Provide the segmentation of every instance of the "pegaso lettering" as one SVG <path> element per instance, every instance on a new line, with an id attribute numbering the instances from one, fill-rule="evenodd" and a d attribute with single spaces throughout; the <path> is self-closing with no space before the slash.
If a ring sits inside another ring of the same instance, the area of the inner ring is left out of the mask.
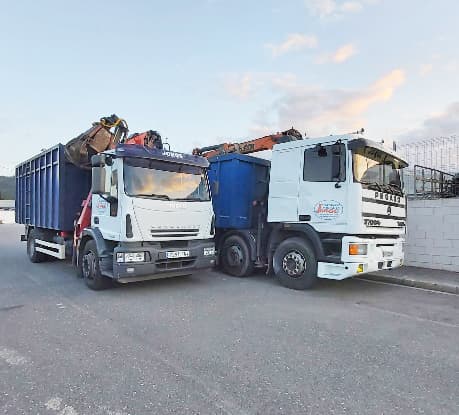
<path id="1" fill-rule="evenodd" d="M 375 191 L 375 199 L 377 199 L 395 202 L 396 203 L 400 203 L 401 199 L 401 197 L 396 195 Z"/>
<path id="2" fill-rule="evenodd" d="M 163 151 L 163 155 L 168 156 L 166 157 L 171 157 L 181 159 L 183 159 L 183 154 L 177 152 L 167 151 Z"/>

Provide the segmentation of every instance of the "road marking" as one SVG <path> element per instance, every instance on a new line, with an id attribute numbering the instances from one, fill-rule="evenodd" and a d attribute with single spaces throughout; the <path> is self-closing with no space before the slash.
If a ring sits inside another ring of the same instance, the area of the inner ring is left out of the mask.
<path id="1" fill-rule="evenodd" d="M 22 365 L 27 363 L 28 359 L 20 354 L 14 350 L 5 348 L 1 349 L 0 350 L 0 358 L 4 360 L 7 363 L 11 365 Z"/>
<path id="2" fill-rule="evenodd" d="M 57 397 L 56 398 L 52 398 L 48 400 L 45 404 L 45 407 L 50 410 L 58 411 L 60 408 L 62 403 L 62 399 Z"/>
<path id="3" fill-rule="evenodd" d="M 415 316 L 409 314 L 388 310 L 377 306 L 369 305 L 371 304 L 356 303 L 355 305 L 358 307 L 366 308 L 383 312 L 400 317 L 410 318 L 415 320 L 424 322 L 428 322 L 449 327 L 459 328 L 459 325 L 454 324 L 426 318 Z"/>
<path id="4" fill-rule="evenodd" d="M 45 403 L 45 407 L 49 410 L 50 410 L 54 411 L 58 413 L 58 415 L 78 415 L 78 412 L 72 406 L 63 404 L 63 400 L 59 397 L 55 397 L 50 399 Z"/>
<path id="5" fill-rule="evenodd" d="M 108 407 L 104 405 L 105 406 L 102 406 L 98 407 L 108 415 L 130 415 L 130 414 L 125 412 L 113 410 Z"/>
<path id="6" fill-rule="evenodd" d="M 53 397 L 48 400 L 44 405 L 48 410 L 53 411 L 59 415 L 79 415 L 75 408 L 65 403 L 62 398 L 58 397 Z M 97 406 L 98 410 L 96 411 L 97 415 L 102 413 L 108 415 L 129 415 L 131 414 L 121 411 L 113 410 L 107 406 L 103 405 L 104 406 Z"/>

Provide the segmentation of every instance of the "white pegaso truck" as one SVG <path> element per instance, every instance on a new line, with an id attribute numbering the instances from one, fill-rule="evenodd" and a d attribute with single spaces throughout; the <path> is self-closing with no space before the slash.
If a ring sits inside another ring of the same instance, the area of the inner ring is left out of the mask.
<path id="1" fill-rule="evenodd" d="M 207 178 L 208 161 L 204 158 L 165 150 L 130 144 L 119 144 L 115 148 L 92 156 L 92 170 L 84 170 L 67 161 L 64 146 L 60 144 L 20 164 L 16 169 L 17 196 L 16 201 L 16 222 L 25 224 L 25 233 L 21 238 L 27 242 L 27 252 L 31 262 L 40 262 L 52 257 L 63 259 L 70 257 L 88 286 L 93 289 L 105 288 L 110 278 L 121 283 L 191 274 L 199 269 L 212 267 L 214 263 L 214 235 L 213 214 Z"/>
<path id="2" fill-rule="evenodd" d="M 348 134 L 307 139 L 285 138 L 283 143 L 274 145 L 270 162 L 261 158 L 235 153 L 218 155 L 211 158 L 210 178 L 216 222 L 216 244 L 219 254 L 219 262 L 225 272 L 237 276 L 246 276 L 255 267 L 266 267 L 273 270 L 280 283 L 290 288 L 303 289 L 311 287 L 318 278 L 341 280 L 359 274 L 398 267 L 403 264 L 406 221 L 406 198 L 403 187 L 401 170 L 408 165 L 397 154 L 377 143 L 357 134 Z"/>

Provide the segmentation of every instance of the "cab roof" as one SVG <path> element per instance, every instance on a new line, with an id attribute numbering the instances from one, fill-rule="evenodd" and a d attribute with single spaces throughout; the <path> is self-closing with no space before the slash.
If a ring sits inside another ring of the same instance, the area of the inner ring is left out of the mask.
<path id="1" fill-rule="evenodd" d="M 362 147 L 371 147 L 388 154 L 398 160 L 403 164 L 407 166 L 408 164 L 396 153 L 390 149 L 382 145 L 382 144 L 366 138 L 360 134 L 345 134 L 343 135 L 333 135 L 311 138 L 306 138 L 302 140 L 292 141 L 275 145 L 273 149 L 275 151 L 284 150 L 294 148 L 309 147 L 313 147 L 319 144 L 326 145 L 334 144 L 338 141 L 347 142 L 350 150 Z"/>
<path id="2" fill-rule="evenodd" d="M 112 154 L 116 157 L 130 157 L 159 160 L 182 164 L 192 165 L 205 168 L 209 167 L 209 161 L 205 158 L 200 156 L 177 152 L 164 149 L 153 149 L 138 145 L 130 144 L 119 144 L 115 149 L 105 152 L 107 154 Z"/>

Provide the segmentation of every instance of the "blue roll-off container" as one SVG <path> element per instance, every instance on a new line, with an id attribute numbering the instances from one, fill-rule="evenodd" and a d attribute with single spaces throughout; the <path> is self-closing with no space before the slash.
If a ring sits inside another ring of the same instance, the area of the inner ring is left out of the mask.
<path id="1" fill-rule="evenodd" d="M 16 191 L 15 214 L 17 223 L 61 231 L 73 231 L 75 217 L 80 210 L 82 202 L 87 196 L 91 187 L 91 171 L 80 169 L 65 159 L 64 145 L 59 144 L 20 164 L 16 168 Z"/>
<path id="2" fill-rule="evenodd" d="M 210 162 L 209 177 L 214 211 L 216 228 L 237 229 L 249 229 L 256 227 L 256 209 L 253 202 L 267 201 L 269 181 L 270 161 L 242 154 L 233 153 L 211 157 Z"/>

